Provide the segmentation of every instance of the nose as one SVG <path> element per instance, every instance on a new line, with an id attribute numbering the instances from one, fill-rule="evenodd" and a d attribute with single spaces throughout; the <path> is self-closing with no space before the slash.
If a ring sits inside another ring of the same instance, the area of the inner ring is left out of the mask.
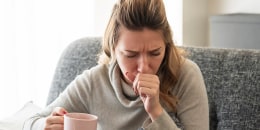
<path id="1" fill-rule="evenodd" d="M 138 67 L 138 72 L 143 73 L 148 73 L 149 71 L 149 61 L 147 57 L 148 56 L 142 56 L 139 58 Z"/>

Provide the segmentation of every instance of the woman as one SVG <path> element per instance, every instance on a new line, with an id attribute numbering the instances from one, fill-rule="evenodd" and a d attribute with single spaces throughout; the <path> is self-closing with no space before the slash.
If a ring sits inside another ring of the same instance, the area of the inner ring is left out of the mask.
<path id="1" fill-rule="evenodd" d="M 103 38 L 102 53 L 99 59 L 99 65 L 85 71 L 73 81 L 59 97 L 41 113 L 33 117 L 28 124 L 34 129 L 57 130 L 63 130 L 63 114 L 70 112 L 81 112 L 93 114 L 99 116 L 98 127 L 99 130 L 136 130 L 140 128 L 148 130 L 177 130 L 181 129 L 190 130 L 209 130 L 209 125 L 208 104 L 206 91 L 202 75 L 197 65 L 188 59 L 185 59 L 174 45 L 170 28 L 166 16 L 164 6 L 162 0 L 121 0 L 115 5 Z M 99 79 L 98 83 L 95 79 Z"/>

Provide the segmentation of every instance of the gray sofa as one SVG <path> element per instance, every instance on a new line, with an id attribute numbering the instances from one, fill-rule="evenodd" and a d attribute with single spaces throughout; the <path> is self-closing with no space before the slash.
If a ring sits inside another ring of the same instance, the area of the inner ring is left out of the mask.
<path id="1" fill-rule="evenodd" d="M 180 47 L 187 51 L 188 57 L 199 65 L 203 74 L 208 94 L 210 111 L 210 130 L 260 130 L 260 50 L 248 50 L 230 49 L 208 48 L 184 47 Z M 66 87 L 72 80 L 84 70 L 96 65 L 97 55 L 100 49 L 101 38 L 88 37 L 80 39 L 72 43 L 68 47 L 63 53 L 58 63 L 51 87 L 49 92 L 47 104 L 50 104 Z"/>

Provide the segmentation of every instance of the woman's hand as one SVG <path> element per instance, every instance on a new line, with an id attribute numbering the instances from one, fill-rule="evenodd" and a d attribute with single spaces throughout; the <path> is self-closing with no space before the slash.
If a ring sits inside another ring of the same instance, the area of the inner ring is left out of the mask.
<path id="1" fill-rule="evenodd" d="M 163 110 L 159 100 L 160 87 L 160 83 L 159 79 L 157 75 L 149 74 L 144 74 L 140 73 L 135 76 L 128 74 L 128 78 L 133 80 L 133 88 L 136 93 L 136 94 L 140 95 L 141 98 L 144 104 L 144 106 L 146 111 L 149 115 L 152 120 L 154 120 L 162 114 Z"/>
<path id="2" fill-rule="evenodd" d="M 58 107 L 56 107 L 53 111 L 50 116 L 47 117 L 45 126 L 44 130 L 63 130 L 64 127 L 63 123 L 64 125 L 64 119 L 63 115 L 67 113 L 67 112 L 64 108 Z"/>

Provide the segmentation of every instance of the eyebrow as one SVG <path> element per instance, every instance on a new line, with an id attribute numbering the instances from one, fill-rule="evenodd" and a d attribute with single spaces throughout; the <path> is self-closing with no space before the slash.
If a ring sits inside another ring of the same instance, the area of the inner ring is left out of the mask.
<path id="1" fill-rule="evenodd" d="M 148 52 L 150 53 L 158 51 L 163 47 L 160 47 L 149 51 Z M 129 50 L 124 50 L 131 53 L 139 53 L 137 51 Z"/>

